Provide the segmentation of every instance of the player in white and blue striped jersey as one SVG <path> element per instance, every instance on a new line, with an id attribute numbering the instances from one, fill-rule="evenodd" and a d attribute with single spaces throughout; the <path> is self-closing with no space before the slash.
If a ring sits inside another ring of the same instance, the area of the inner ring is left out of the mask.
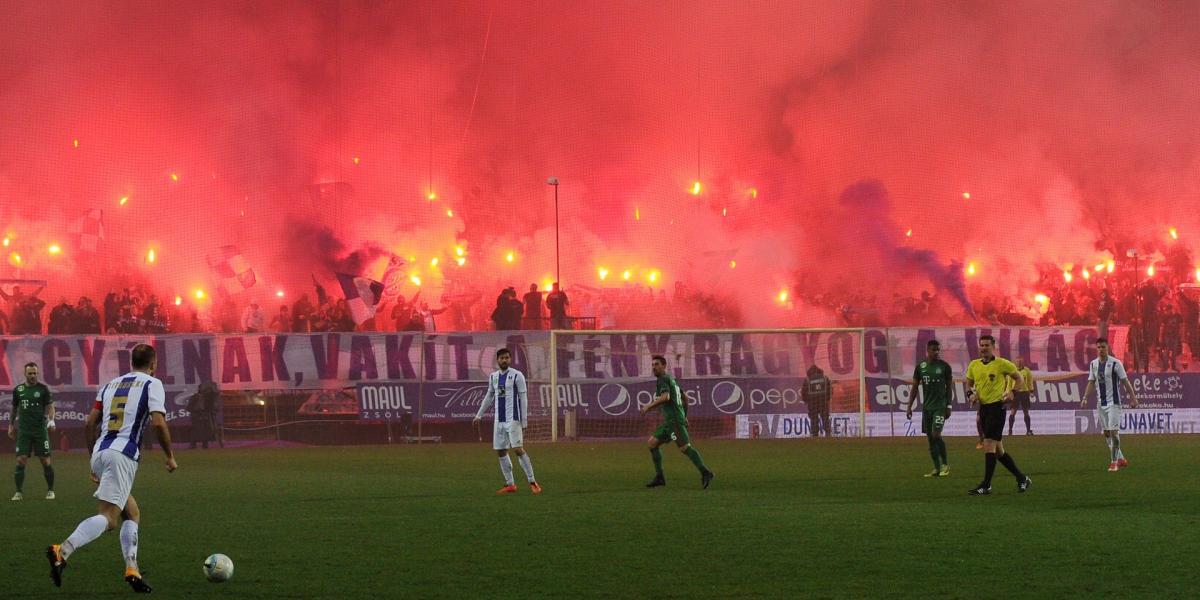
<path id="1" fill-rule="evenodd" d="M 517 492 L 513 476 L 512 459 L 507 455 L 510 448 L 516 454 L 533 493 L 540 494 L 543 490 L 536 480 L 531 462 L 523 447 L 523 429 L 528 426 L 528 393 L 525 377 L 520 371 L 510 368 L 511 354 L 508 349 L 502 348 L 495 353 L 499 369 L 490 374 L 487 391 L 472 425 L 477 427 L 486 411 L 495 403 L 494 440 L 493 446 L 499 456 L 500 468 L 507 484 L 496 493 L 509 494 Z"/>
<path id="2" fill-rule="evenodd" d="M 137 563 L 139 508 L 131 492 L 140 459 L 140 448 L 148 421 L 152 422 L 166 456 L 166 467 L 169 473 L 177 468 L 171 447 L 170 436 L 165 417 L 165 392 L 161 381 L 153 377 L 157 362 L 154 347 L 140 343 L 131 352 L 132 371 L 111 381 L 100 390 L 85 423 L 85 432 L 91 457 L 92 479 L 99 485 L 94 495 L 98 500 L 98 514 L 82 521 L 75 530 L 63 543 L 50 546 L 46 552 L 51 568 L 51 576 L 55 585 L 61 587 L 63 573 L 71 553 L 120 525 L 120 542 L 126 565 L 125 580 L 135 592 L 146 593 L 153 591 L 141 576 Z"/>
<path id="3" fill-rule="evenodd" d="M 1090 364 L 1087 384 L 1081 403 L 1081 408 L 1087 408 L 1088 397 L 1095 391 L 1097 396 L 1098 422 L 1103 430 L 1110 453 L 1110 463 L 1107 471 L 1114 472 L 1128 465 L 1121 447 L 1119 432 L 1122 415 L 1122 390 L 1126 393 L 1131 407 L 1136 407 L 1138 403 L 1135 391 L 1121 362 L 1109 354 L 1109 345 L 1106 338 L 1098 338 L 1096 342 L 1097 356 Z"/>

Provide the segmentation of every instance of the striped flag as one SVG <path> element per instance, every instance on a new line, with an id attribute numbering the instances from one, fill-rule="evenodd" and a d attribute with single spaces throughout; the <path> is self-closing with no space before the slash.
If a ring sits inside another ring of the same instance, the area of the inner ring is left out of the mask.
<path id="1" fill-rule="evenodd" d="M 400 295 L 400 291 L 406 280 L 401 269 L 405 263 L 399 256 L 392 254 L 387 267 L 383 275 L 382 280 L 384 287 L 382 298 L 383 303 L 393 300 Z"/>
<path id="2" fill-rule="evenodd" d="M 343 273 L 337 273 L 336 277 L 341 287 L 353 320 L 356 324 L 360 324 L 374 317 L 376 309 L 384 292 L 384 285 L 380 282 L 364 277 L 358 277 Z"/>
<path id="3" fill-rule="evenodd" d="M 243 256 L 237 246 L 231 245 L 219 247 L 216 252 L 209 254 L 206 258 L 208 265 L 215 272 L 219 279 L 219 283 L 227 293 L 232 294 L 242 291 L 251 287 L 256 284 L 256 276 L 248 261 Z"/>
<path id="4" fill-rule="evenodd" d="M 77 248 L 82 251 L 94 253 L 98 250 L 99 244 L 105 237 L 101 209 L 92 209 L 73 223 L 70 232 L 75 236 Z"/>

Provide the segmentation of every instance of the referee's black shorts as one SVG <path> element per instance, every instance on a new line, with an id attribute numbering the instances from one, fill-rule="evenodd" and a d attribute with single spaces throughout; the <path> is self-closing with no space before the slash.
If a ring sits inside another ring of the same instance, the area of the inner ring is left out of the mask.
<path id="1" fill-rule="evenodd" d="M 1002 440 L 1004 428 L 1006 420 L 1006 411 L 1003 402 L 995 402 L 988 404 L 981 404 L 979 411 L 984 438 L 989 440 L 1000 441 Z"/>

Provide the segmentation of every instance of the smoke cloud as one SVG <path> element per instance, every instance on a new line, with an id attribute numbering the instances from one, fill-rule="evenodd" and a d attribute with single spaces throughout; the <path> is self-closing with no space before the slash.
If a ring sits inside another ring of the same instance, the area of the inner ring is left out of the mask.
<path id="1" fill-rule="evenodd" d="M 1130 249 L 1186 267 L 1200 234 L 1200 167 L 1199 4 L 1111 0 L 1067 3 L 721 2 L 341 2 L 20 4 L 8 7 L 0 38 L 0 233 L 7 236 L 0 276 L 49 280 L 48 296 L 96 295 L 120 282 L 141 282 L 168 296 L 214 285 L 203 255 L 225 244 L 238 244 L 261 281 L 247 296 L 297 295 L 337 269 L 381 277 L 388 252 L 401 256 L 427 298 L 464 287 L 490 291 L 554 279 L 597 287 L 646 286 L 670 291 L 678 283 L 732 299 L 747 326 L 833 325 L 832 303 L 883 307 L 891 296 L 941 290 L 964 305 L 1000 296 L 1031 305 L 1042 272 L 1118 260 Z M 106 237 L 95 255 L 75 248 L 69 225 L 95 207 L 104 211 Z M 862 201 L 843 202 L 843 191 L 880 185 Z"/>

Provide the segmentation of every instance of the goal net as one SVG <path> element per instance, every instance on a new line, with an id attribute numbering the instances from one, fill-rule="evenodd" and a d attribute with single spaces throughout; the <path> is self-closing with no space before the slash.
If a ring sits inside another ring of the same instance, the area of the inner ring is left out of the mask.
<path id="1" fill-rule="evenodd" d="M 772 329 L 758 330 L 592 331 L 552 331 L 549 342 L 548 385 L 554 391 L 556 419 L 551 420 L 551 439 L 599 439 L 648 437 L 663 419 L 658 408 L 644 416 L 639 409 L 653 401 L 655 385 L 651 364 L 653 355 L 664 356 L 669 373 L 676 379 L 687 403 L 689 434 L 701 438 L 789 438 L 823 434 L 839 437 L 862 436 L 866 410 L 863 329 Z"/>

